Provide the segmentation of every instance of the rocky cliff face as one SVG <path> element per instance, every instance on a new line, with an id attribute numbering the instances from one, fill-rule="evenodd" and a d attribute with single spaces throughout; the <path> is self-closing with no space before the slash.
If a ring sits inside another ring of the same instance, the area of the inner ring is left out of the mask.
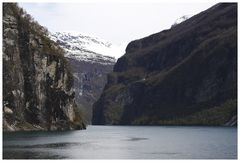
<path id="1" fill-rule="evenodd" d="M 73 84 L 73 77 L 67 61 L 63 56 L 64 51 L 56 44 L 48 38 L 47 32 L 44 28 L 34 21 L 32 17 L 25 12 L 14 3 L 4 3 L 3 6 L 3 105 L 3 129 L 6 131 L 29 130 L 58 130 L 81 129 L 85 127 L 79 110 L 75 102 L 75 95 L 72 88 Z"/>
<path id="2" fill-rule="evenodd" d="M 125 55 L 118 59 L 114 67 L 114 72 L 108 75 L 108 82 L 99 100 L 94 104 L 93 119 L 93 124 L 156 124 L 179 125 L 222 125 L 229 122 L 237 124 L 231 120 L 236 119 L 237 106 L 236 102 L 237 90 L 237 4 L 231 3 L 221 3 L 179 24 L 175 25 L 171 28 L 142 39 L 133 41 L 128 44 Z"/>

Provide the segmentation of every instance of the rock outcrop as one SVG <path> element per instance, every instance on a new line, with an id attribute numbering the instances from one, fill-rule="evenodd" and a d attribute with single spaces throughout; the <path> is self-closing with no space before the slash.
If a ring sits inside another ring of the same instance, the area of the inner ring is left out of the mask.
<path id="1" fill-rule="evenodd" d="M 235 124 L 237 108 L 237 36 L 237 3 L 220 3 L 199 14 L 192 17 L 181 23 L 174 26 L 170 29 L 152 35 L 142 39 L 133 41 L 128 44 L 125 55 L 118 59 L 117 63 L 115 64 L 113 73 L 108 75 L 108 82 L 99 100 L 94 105 L 92 124 L 138 124 L 191 125 L 223 125 L 229 121 L 231 126 Z"/>
<path id="2" fill-rule="evenodd" d="M 33 18 L 14 3 L 4 3 L 3 6 L 3 105 L 3 127 L 4 131 L 33 130 L 60 130 L 81 129 L 85 128 L 80 111 L 75 102 L 75 94 L 72 88 L 73 84 L 73 76 L 67 61 L 63 56 L 65 52 L 58 45 L 49 39 L 47 30 L 37 23 Z"/>

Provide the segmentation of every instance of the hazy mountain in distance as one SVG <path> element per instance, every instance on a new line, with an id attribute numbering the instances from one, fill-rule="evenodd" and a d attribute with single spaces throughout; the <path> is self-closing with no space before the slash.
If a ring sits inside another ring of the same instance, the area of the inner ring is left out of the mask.
<path id="1" fill-rule="evenodd" d="M 60 45 L 66 52 L 65 56 L 69 61 L 74 74 L 74 85 L 76 100 L 81 109 L 84 113 L 88 123 L 91 123 L 92 113 L 92 105 L 99 97 L 106 83 L 106 77 L 108 73 L 112 72 L 113 67 L 117 60 L 113 56 L 123 55 L 124 53 L 123 47 L 114 45 L 97 37 L 91 36 L 77 32 L 57 32 L 51 34 L 51 39 Z"/>

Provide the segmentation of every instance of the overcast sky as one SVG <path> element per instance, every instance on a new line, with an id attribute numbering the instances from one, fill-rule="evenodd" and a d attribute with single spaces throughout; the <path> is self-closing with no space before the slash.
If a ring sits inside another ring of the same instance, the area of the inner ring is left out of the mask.
<path id="1" fill-rule="evenodd" d="M 168 28 L 173 24 L 176 19 L 184 15 L 193 15 L 205 10 L 215 4 L 214 2 L 206 3 L 156 3 L 108 3 L 103 3 L 20 3 L 21 6 L 29 13 L 42 25 L 48 28 L 50 32 L 59 31 L 74 31 L 99 37 L 112 43 L 115 44 L 127 43 L 133 40 L 141 38 Z"/>

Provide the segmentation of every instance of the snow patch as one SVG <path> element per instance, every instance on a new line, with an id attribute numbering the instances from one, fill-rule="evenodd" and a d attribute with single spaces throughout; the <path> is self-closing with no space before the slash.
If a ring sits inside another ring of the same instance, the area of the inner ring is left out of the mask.
<path id="1" fill-rule="evenodd" d="M 81 61 L 85 61 L 94 63 L 107 64 L 113 64 L 116 62 L 116 58 L 117 58 L 123 55 L 125 50 L 126 44 L 120 45 L 114 45 L 111 43 L 99 38 L 79 33 L 80 32 L 56 32 L 50 34 L 50 38 L 61 46 L 66 52 L 66 57 L 75 59 Z"/>
<path id="2" fill-rule="evenodd" d="M 172 27 L 173 27 L 185 21 L 191 17 L 193 16 L 191 15 L 185 15 L 179 18 L 173 23 Z"/>

